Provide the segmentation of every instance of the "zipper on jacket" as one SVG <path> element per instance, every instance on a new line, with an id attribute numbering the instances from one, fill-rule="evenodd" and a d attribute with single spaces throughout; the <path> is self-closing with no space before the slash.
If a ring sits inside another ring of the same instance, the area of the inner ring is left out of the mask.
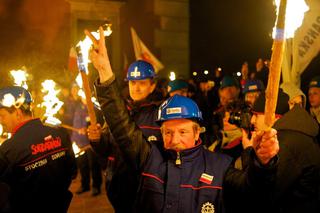
<path id="1" fill-rule="evenodd" d="M 175 164 L 177 165 L 181 165 L 180 152 L 177 152 L 177 156 Z"/>

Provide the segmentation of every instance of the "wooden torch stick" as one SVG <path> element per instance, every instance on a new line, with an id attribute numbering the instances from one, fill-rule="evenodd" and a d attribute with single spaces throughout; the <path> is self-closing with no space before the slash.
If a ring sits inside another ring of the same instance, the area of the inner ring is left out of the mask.
<path id="1" fill-rule="evenodd" d="M 83 83 L 83 87 L 86 98 L 88 112 L 90 119 L 90 123 L 94 125 L 97 123 L 96 115 L 95 114 L 94 105 L 91 99 L 91 90 L 89 84 L 88 76 L 87 75 L 84 71 L 80 71 Z"/>
<path id="2" fill-rule="evenodd" d="M 78 132 L 80 130 L 76 128 L 65 124 L 61 124 L 58 126 L 61 126 L 63 128 L 74 131 Z"/>
<path id="3" fill-rule="evenodd" d="M 268 83 L 266 91 L 265 115 L 264 123 L 270 128 L 273 124 L 275 119 L 275 113 L 277 104 L 279 85 L 280 81 L 281 67 L 283 59 L 284 46 L 285 42 L 285 16 L 286 10 L 287 0 L 280 0 L 280 4 L 276 27 L 276 34 L 273 42 L 272 51 L 269 74 L 268 79 Z"/>

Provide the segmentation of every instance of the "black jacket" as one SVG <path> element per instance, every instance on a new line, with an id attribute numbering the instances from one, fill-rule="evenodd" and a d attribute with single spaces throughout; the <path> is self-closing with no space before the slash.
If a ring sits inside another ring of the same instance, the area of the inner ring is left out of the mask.
<path id="1" fill-rule="evenodd" d="M 115 210 L 117 213 L 126 212 L 133 212 L 132 208 L 134 204 L 138 188 L 140 174 L 127 165 L 116 142 L 113 137 L 108 128 L 105 127 L 100 142 L 91 144 L 95 151 L 106 160 L 106 189 L 108 197 Z M 147 141 L 157 142 L 161 136 L 160 128 L 156 121 L 158 110 L 158 106 L 163 102 L 154 90 L 144 101 L 134 102 L 130 99 L 127 99 L 126 103 L 126 107 L 128 110 L 130 118 L 138 125 Z M 117 120 L 116 113 L 115 115 Z"/>
<path id="2" fill-rule="evenodd" d="M 168 150 L 164 150 L 155 144 L 147 142 L 142 132 L 129 116 L 124 102 L 121 98 L 115 82 L 111 80 L 103 85 L 96 84 L 97 96 L 106 120 L 110 127 L 111 132 L 120 149 L 120 153 L 124 160 L 125 165 L 132 171 L 131 175 L 136 175 L 140 177 L 140 182 L 139 193 L 136 212 L 192 212 L 203 207 L 212 208 L 211 204 L 217 205 L 217 212 L 224 212 L 223 203 L 220 202 L 223 196 L 226 202 L 230 203 L 239 196 L 252 193 L 266 193 L 268 188 L 273 182 L 274 167 L 261 167 L 255 159 L 254 153 L 252 152 L 250 163 L 246 171 L 240 171 L 228 166 L 231 162 L 228 157 L 220 154 L 221 164 L 214 161 L 208 161 L 213 164 L 216 163 L 217 184 L 221 183 L 218 188 L 223 189 L 219 193 L 207 191 L 206 188 L 210 188 L 210 184 L 205 185 L 200 181 L 201 175 L 207 172 L 205 162 L 212 156 L 218 155 L 204 150 L 202 146 L 197 148 L 195 155 L 190 158 L 190 154 L 195 153 L 191 150 L 183 150 L 186 154 L 185 158 L 190 160 L 189 168 L 179 170 L 174 163 L 179 154 Z M 162 184 L 155 189 L 155 181 L 160 181 Z M 146 179 L 145 176 L 153 177 L 153 180 Z M 205 197 L 201 196 L 206 193 Z M 182 164 L 184 159 L 182 156 Z M 200 194 L 199 190 L 203 190 Z M 159 194 L 162 190 L 163 194 Z"/>
<path id="3" fill-rule="evenodd" d="M 276 185 L 274 196 L 275 207 L 269 212 L 293 213 L 297 212 L 320 213 L 320 150 L 315 140 L 315 138 L 319 130 L 317 123 L 305 110 L 298 106 L 295 106 L 292 110 L 287 113 L 275 123 L 274 127 L 278 132 L 278 138 L 280 145 L 279 162 L 279 166 L 277 174 Z"/>
<path id="4" fill-rule="evenodd" d="M 68 189 L 71 183 L 72 178 L 76 171 L 75 159 L 68 133 L 61 129 L 57 129 L 43 125 L 39 119 L 33 119 L 22 125 L 12 137 L 0 146 L 0 179 L 9 185 L 11 190 L 10 201 L 13 212 L 66 212 L 70 203 L 72 198 L 72 194 Z"/>

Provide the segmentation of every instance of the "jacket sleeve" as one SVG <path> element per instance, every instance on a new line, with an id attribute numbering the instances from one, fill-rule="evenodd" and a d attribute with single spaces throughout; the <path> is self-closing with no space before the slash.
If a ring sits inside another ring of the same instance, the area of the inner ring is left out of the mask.
<path id="1" fill-rule="evenodd" d="M 256 208 L 273 202 L 273 194 L 274 190 L 276 173 L 278 165 L 278 156 L 274 157 L 268 164 L 264 166 L 259 163 L 253 149 L 247 149 L 246 152 L 248 161 L 246 166 L 241 170 L 236 169 L 231 164 L 225 175 L 223 186 L 223 196 L 225 207 L 228 207 L 226 212 L 232 212 L 237 209 L 229 209 L 232 208 L 237 208 L 246 204 L 246 210 L 248 210 L 247 208 Z"/>
<path id="2" fill-rule="evenodd" d="M 151 147 L 149 143 L 144 139 L 142 132 L 135 123 L 130 117 L 124 101 L 121 96 L 114 77 L 111 80 L 102 84 L 99 83 L 99 78 L 95 83 L 95 88 L 99 103 L 100 103 L 102 111 L 106 121 L 108 124 L 113 137 L 116 143 L 119 147 L 124 158 L 127 164 L 137 169 L 141 168 L 145 162 L 150 152 Z"/>

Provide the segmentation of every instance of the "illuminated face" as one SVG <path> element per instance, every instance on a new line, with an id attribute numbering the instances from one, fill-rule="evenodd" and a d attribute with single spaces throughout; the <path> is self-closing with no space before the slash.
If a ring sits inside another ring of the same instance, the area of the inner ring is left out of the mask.
<path id="1" fill-rule="evenodd" d="M 174 92 L 169 93 L 170 98 L 171 97 L 177 94 L 178 95 L 184 96 L 187 97 L 188 95 L 188 90 L 185 88 L 182 89 L 173 91 Z"/>
<path id="2" fill-rule="evenodd" d="M 194 147 L 199 138 L 200 133 L 200 129 L 198 125 L 194 122 L 190 120 L 186 119 L 172 119 L 174 120 L 170 120 L 163 122 L 162 127 L 161 127 L 164 144 L 165 149 L 169 149 L 179 151 L 187 149 Z"/>
<path id="3" fill-rule="evenodd" d="M 225 130 L 225 131 L 237 129 L 237 126 L 233 124 L 229 123 L 230 114 L 231 113 L 227 111 L 226 110 L 225 115 L 223 119 L 223 130 Z"/>
<path id="4" fill-rule="evenodd" d="M 18 110 L 15 110 L 11 113 L 4 108 L 0 108 L 0 123 L 3 127 L 6 132 L 12 133 L 13 129 L 21 122 Z"/>
<path id="5" fill-rule="evenodd" d="M 252 107 L 259 96 L 260 92 L 258 91 L 254 92 L 249 92 L 245 94 L 245 101 L 248 102 Z"/>
<path id="6" fill-rule="evenodd" d="M 146 98 L 147 98 L 148 95 L 152 93 L 155 88 L 156 84 L 150 79 L 145 79 L 143 80 L 130 80 L 129 83 L 129 94 L 133 101 L 140 101 Z"/>
<path id="7" fill-rule="evenodd" d="M 310 106 L 315 108 L 320 106 L 320 88 L 315 87 L 311 87 L 308 92 L 308 94 Z"/>
<path id="8" fill-rule="evenodd" d="M 230 86 L 232 87 L 226 87 L 222 89 L 219 90 L 220 105 L 225 106 L 229 103 L 237 99 L 239 93 L 239 89 L 234 86 Z"/>

